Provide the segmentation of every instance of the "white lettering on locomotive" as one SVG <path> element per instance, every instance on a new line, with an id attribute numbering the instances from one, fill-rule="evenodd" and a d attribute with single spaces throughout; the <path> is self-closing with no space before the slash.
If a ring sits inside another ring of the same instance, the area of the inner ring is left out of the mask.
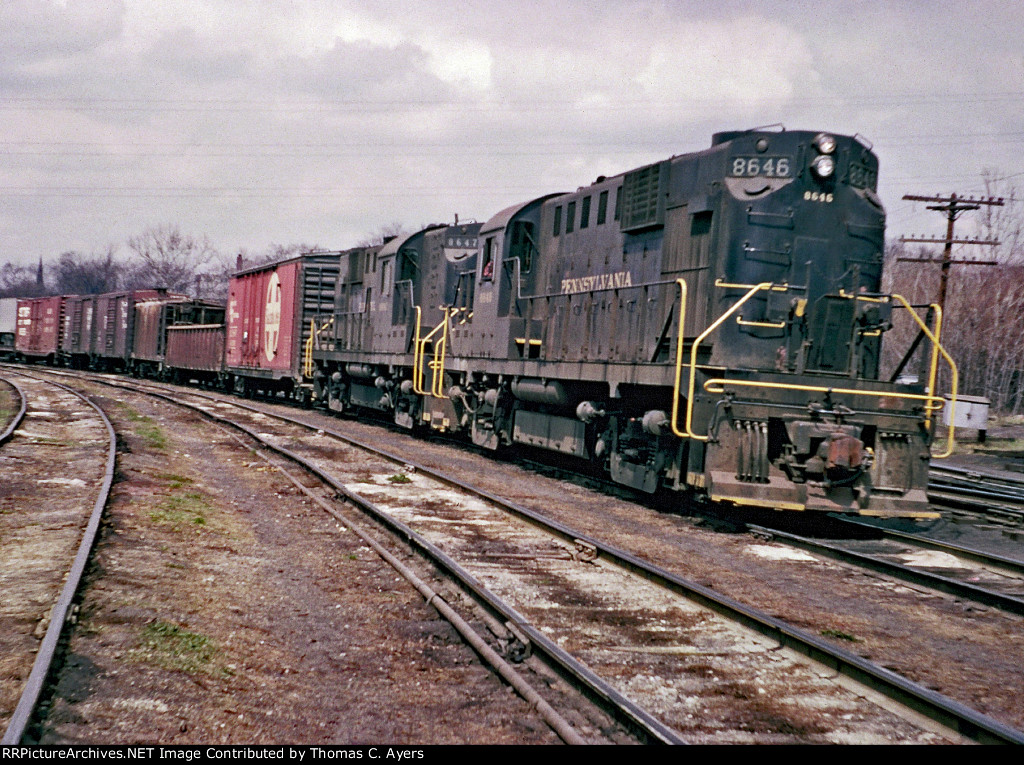
<path id="1" fill-rule="evenodd" d="M 610 289 L 624 288 L 633 286 L 630 271 L 622 271 L 613 273 L 576 278 L 564 278 L 561 283 L 561 292 L 569 294 Z"/>

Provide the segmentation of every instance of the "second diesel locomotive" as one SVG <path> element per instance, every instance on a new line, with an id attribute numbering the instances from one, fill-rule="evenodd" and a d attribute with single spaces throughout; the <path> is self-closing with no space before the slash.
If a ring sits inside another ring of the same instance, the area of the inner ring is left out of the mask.
<path id="1" fill-rule="evenodd" d="M 484 223 L 431 227 L 382 245 L 339 252 L 334 309 L 308 318 L 305 367 L 316 396 L 330 409 L 366 408 L 387 412 L 401 425 L 459 432 L 486 449 L 519 442 L 597 463 L 618 482 L 650 493 L 660 488 L 701 492 L 714 500 L 782 509 L 834 511 L 879 516 L 930 517 L 925 494 L 935 411 L 943 402 L 934 392 L 937 359 L 945 355 L 933 330 L 901 297 L 880 294 L 885 214 L 876 190 L 878 157 L 858 138 L 803 131 L 717 133 L 709 149 L 666 159 L 567 193 L 547 195 L 506 209 Z M 911 313 L 933 350 L 923 385 L 880 381 L 880 346 L 894 307 Z"/>

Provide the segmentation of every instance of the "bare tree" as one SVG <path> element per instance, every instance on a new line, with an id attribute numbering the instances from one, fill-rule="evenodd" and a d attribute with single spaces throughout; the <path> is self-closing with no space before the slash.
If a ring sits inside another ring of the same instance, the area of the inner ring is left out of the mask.
<path id="1" fill-rule="evenodd" d="M 138 259 L 130 267 L 127 277 L 128 286 L 137 288 L 162 287 L 175 292 L 191 292 L 194 288 L 197 277 L 217 268 L 217 252 L 205 237 L 199 239 L 183 233 L 175 224 L 151 228 L 128 240 L 128 247 Z"/>
<path id="2" fill-rule="evenodd" d="M 119 289 L 123 266 L 115 260 L 116 249 L 112 244 L 104 255 L 87 255 L 74 251 L 68 251 L 61 254 L 56 263 L 49 267 L 56 294 L 98 294 Z"/>
<path id="3" fill-rule="evenodd" d="M 1022 201 L 1017 188 L 994 170 L 986 169 L 982 173 L 986 197 L 1003 197 L 1004 206 L 984 205 L 979 212 L 981 216 L 980 227 L 982 238 L 998 239 L 1001 244 L 989 250 L 989 254 L 1002 263 L 1011 264 L 1024 263 L 1024 219 L 1019 208 Z"/>
<path id="4" fill-rule="evenodd" d="M 0 266 L 0 297 L 32 297 L 46 294 L 45 286 L 39 283 L 37 268 L 18 265 L 8 262 Z"/>

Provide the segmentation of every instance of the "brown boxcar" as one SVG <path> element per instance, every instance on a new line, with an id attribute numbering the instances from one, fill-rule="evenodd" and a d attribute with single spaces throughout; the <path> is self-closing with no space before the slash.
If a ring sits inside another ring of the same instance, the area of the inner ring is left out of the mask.
<path id="1" fill-rule="evenodd" d="M 96 297 L 96 305 L 92 353 L 94 357 L 94 364 L 102 368 L 115 369 L 126 367 L 134 332 L 134 303 L 137 298 L 134 292 L 105 293 Z M 156 297 L 148 294 L 140 297 Z"/>
<path id="2" fill-rule="evenodd" d="M 66 298 L 64 312 L 60 355 L 63 363 L 76 368 L 84 368 L 88 366 L 92 350 L 92 334 L 96 295 L 85 296 L 70 296 Z"/>
<path id="3" fill-rule="evenodd" d="M 65 298 L 61 296 L 23 299 L 18 300 L 17 317 L 17 333 L 15 344 L 17 353 L 26 358 L 37 360 L 55 361 L 61 346 L 61 334 L 63 327 L 63 313 Z"/>
<path id="4" fill-rule="evenodd" d="M 315 252 L 239 272 L 232 277 L 229 290 L 226 347 L 226 371 L 234 375 L 238 391 L 250 394 L 257 389 L 268 391 L 292 391 L 302 398 L 311 391 L 311 378 L 307 379 L 304 361 L 305 342 L 310 336 L 310 323 L 318 317 L 331 316 L 339 267 L 339 254 Z"/>

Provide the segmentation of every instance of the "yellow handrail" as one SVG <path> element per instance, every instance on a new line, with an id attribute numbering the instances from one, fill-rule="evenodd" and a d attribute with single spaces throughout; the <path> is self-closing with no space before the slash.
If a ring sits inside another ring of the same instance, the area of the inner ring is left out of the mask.
<path id="1" fill-rule="evenodd" d="M 776 322 L 765 322 L 749 320 L 744 320 L 741 314 L 736 320 L 738 325 L 743 326 L 778 329 L 786 327 L 787 323 L 786 321 Z"/>
<path id="2" fill-rule="evenodd" d="M 692 432 L 693 396 L 696 375 L 696 362 L 698 349 L 703 340 L 722 324 L 732 315 L 737 312 L 739 308 L 759 291 L 770 289 L 780 289 L 769 282 L 763 282 L 756 285 L 752 285 L 740 300 L 714 322 L 694 340 L 691 347 L 690 370 L 687 399 L 685 431 L 687 437 L 702 441 L 708 441 L 710 437 L 706 435 L 701 436 Z M 677 357 L 677 367 L 681 366 L 681 358 Z M 677 429 L 675 421 L 673 421 L 673 432 Z M 720 284 L 716 280 L 716 285 Z"/>
<path id="3" fill-rule="evenodd" d="M 724 282 L 720 277 L 715 281 L 714 286 L 725 289 L 746 289 L 761 288 L 762 285 L 731 283 Z M 775 291 L 784 292 L 793 289 L 788 283 L 778 284 L 770 283 L 770 290 Z M 799 290 L 804 288 L 795 288 Z"/>
<path id="4" fill-rule="evenodd" d="M 319 330 L 316 329 L 315 320 L 311 318 L 310 323 L 310 333 L 305 345 L 303 363 L 303 376 L 309 378 L 313 377 L 315 370 L 312 357 L 312 353 L 314 344 L 314 340 L 319 334 L 333 324 L 333 316 L 321 326 Z"/>
<path id="5" fill-rule="evenodd" d="M 935 342 L 932 343 L 932 347 L 928 386 L 927 390 L 934 393 L 937 380 L 938 354 L 938 341 L 941 335 L 942 323 L 943 318 L 941 306 L 933 303 L 930 307 L 935 311 Z M 955 396 L 951 405 L 951 415 L 955 407 Z M 926 427 L 931 428 L 930 415 L 926 422 Z"/>
<path id="6" fill-rule="evenodd" d="M 446 357 L 446 353 L 449 330 L 449 309 L 445 306 L 442 323 L 444 330 L 440 342 L 435 344 L 434 353 L 434 359 L 430 364 L 433 374 L 431 393 L 433 397 L 442 399 L 447 397 L 443 393 L 444 377 L 444 372 Z"/>
<path id="7" fill-rule="evenodd" d="M 678 428 L 679 394 L 680 390 L 684 336 L 684 328 L 686 313 L 687 285 L 684 279 L 679 278 L 675 280 L 680 289 L 680 300 L 679 323 L 676 347 L 676 362 L 674 384 L 674 391 L 672 408 L 671 425 L 672 432 L 679 438 L 685 438 L 689 435 Z"/>
<path id="8" fill-rule="evenodd" d="M 417 321 L 413 370 L 413 390 L 420 395 L 429 395 L 439 399 L 445 397 L 439 390 L 443 387 L 443 380 L 439 381 L 439 377 L 443 378 L 443 374 L 448 328 L 449 313 L 448 308 L 443 308 L 444 316 L 441 322 L 426 335 L 420 338 L 421 314 L 420 308 L 417 306 Z M 441 340 L 434 349 L 433 360 L 429 364 L 434 373 L 430 390 L 425 389 L 423 385 L 423 366 L 426 345 L 440 330 L 444 330 Z"/>
<path id="9" fill-rule="evenodd" d="M 414 306 L 416 313 L 414 342 L 413 345 L 414 354 L 413 369 L 413 376 L 412 380 L 414 392 L 422 395 L 423 393 L 419 388 L 418 372 L 420 368 L 420 338 L 421 332 L 422 312 L 420 306 Z"/>
<path id="10" fill-rule="evenodd" d="M 955 412 L 955 406 L 958 389 L 958 371 L 954 361 L 939 342 L 939 335 L 941 331 L 942 315 L 941 308 L 933 303 L 932 307 L 936 310 L 936 334 L 932 333 L 903 296 L 895 293 L 893 297 L 901 302 L 933 345 L 931 368 L 929 374 L 929 386 L 928 390 L 934 394 L 934 387 L 937 376 L 938 356 L 940 352 L 950 366 L 951 374 L 950 411 L 946 451 L 933 456 L 938 459 L 945 458 L 951 456 L 955 447 L 955 428 L 952 424 Z M 927 423 L 930 427 L 930 412 Z"/>
<path id="11" fill-rule="evenodd" d="M 942 408 L 944 401 L 941 397 L 928 394 L 912 394 L 881 391 L 798 384 L 792 383 L 777 383 L 762 381 L 721 378 L 711 378 L 702 385 L 705 391 L 711 393 L 725 393 L 725 385 L 745 387 L 768 388 L 773 389 L 848 395 L 857 396 L 876 396 L 890 398 L 899 398 L 924 402 L 925 409 L 929 411 Z"/>
<path id="12" fill-rule="evenodd" d="M 932 333 L 902 295 L 895 294 L 891 297 L 900 301 L 933 344 L 928 394 L 915 394 L 819 386 L 719 378 L 713 378 L 704 382 L 703 389 L 711 393 L 725 393 L 725 385 L 823 393 L 831 393 L 858 396 L 870 396 L 921 401 L 926 413 L 926 425 L 930 427 L 932 412 L 944 407 L 944 399 L 934 393 L 939 353 L 945 358 L 951 369 L 952 378 L 951 383 L 950 420 L 954 414 L 958 382 L 958 373 L 955 363 L 939 342 L 942 319 L 941 310 L 936 305 L 936 333 Z M 696 379 L 697 355 L 700 344 L 755 294 L 763 290 L 781 291 L 789 287 L 765 282 L 755 285 L 731 285 L 716 280 L 716 286 L 749 289 L 742 297 L 694 340 L 691 346 L 686 404 L 685 431 L 679 427 L 679 399 L 681 391 L 685 328 L 684 326 L 687 286 L 682 278 L 676 280 L 680 290 L 680 318 L 677 339 L 671 428 L 676 437 L 708 441 L 710 436 L 695 434 L 692 429 L 694 387 Z M 940 458 L 951 456 L 954 446 L 954 427 L 950 425 L 946 451 L 933 457 Z M 856 296 L 843 295 L 852 298 Z"/>

